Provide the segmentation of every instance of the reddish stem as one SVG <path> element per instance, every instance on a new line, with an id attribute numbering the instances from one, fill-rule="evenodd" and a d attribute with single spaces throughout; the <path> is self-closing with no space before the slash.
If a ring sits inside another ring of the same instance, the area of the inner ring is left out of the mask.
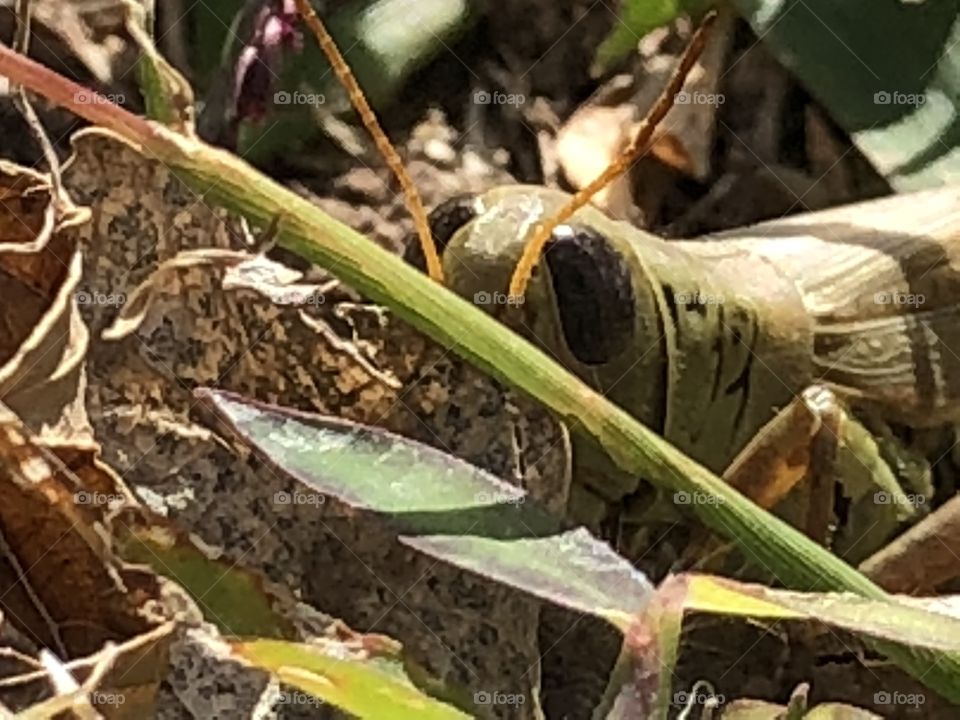
<path id="1" fill-rule="evenodd" d="M 63 107 L 93 124 L 105 127 L 136 143 L 157 149 L 157 143 L 169 140 L 154 124 L 116 105 L 104 96 L 65 77 L 0 43 L 0 74 L 10 80 L 11 84 L 19 85 L 59 106 Z"/>

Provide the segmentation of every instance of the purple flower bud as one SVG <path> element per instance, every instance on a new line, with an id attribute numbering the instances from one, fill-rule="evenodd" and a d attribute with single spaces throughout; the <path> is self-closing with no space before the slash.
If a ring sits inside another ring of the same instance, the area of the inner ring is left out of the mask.
<path id="1" fill-rule="evenodd" d="M 232 108 L 235 123 L 245 120 L 261 121 L 266 113 L 280 75 L 285 54 L 289 52 L 298 53 L 302 51 L 303 37 L 297 27 L 299 17 L 294 0 L 266 0 L 257 13 L 252 30 L 252 37 L 239 54 L 234 73 Z"/>

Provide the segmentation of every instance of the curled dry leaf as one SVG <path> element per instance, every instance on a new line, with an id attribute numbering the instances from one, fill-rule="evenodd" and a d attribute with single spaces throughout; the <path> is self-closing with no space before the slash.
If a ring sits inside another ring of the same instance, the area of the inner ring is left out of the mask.
<path id="1" fill-rule="evenodd" d="M 0 397 L 33 431 L 50 438 L 89 437 L 89 425 L 82 404 L 83 360 L 87 345 L 88 335 L 75 306 L 75 294 L 81 271 L 81 258 L 72 229 L 88 220 L 89 212 L 75 208 L 65 199 L 56 199 L 46 176 L 0 161 Z"/>
<path id="2" fill-rule="evenodd" d="M 102 332 L 103 340 L 119 340 L 137 331 L 150 314 L 155 303 L 179 296 L 187 283 L 196 278 L 203 286 L 212 278 L 217 278 L 225 290 L 253 290 L 279 306 L 305 307 L 325 303 L 325 291 L 336 285 L 336 281 L 323 284 L 296 283 L 304 274 L 262 255 L 254 255 L 245 251 L 217 248 L 202 248 L 194 250 L 184 250 L 161 264 L 127 296 L 111 326 Z"/>
<path id="3" fill-rule="evenodd" d="M 124 43 L 119 36 L 121 29 L 117 12 L 106 3 L 91 4 L 85 3 L 64 3 L 57 0 L 32 0 L 30 7 L 32 21 L 36 26 L 38 56 L 45 62 L 55 61 L 72 63 L 78 60 L 99 83 L 109 83 L 115 66 L 124 47 Z M 0 25 L 6 38 L 6 23 L 0 20 Z M 104 41 L 103 36 L 108 34 L 114 35 Z"/>
<path id="4" fill-rule="evenodd" d="M 636 127 L 634 122 L 635 109 L 627 103 L 611 107 L 587 104 L 578 109 L 560 129 L 557 136 L 556 153 L 566 179 L 577 189 L 584 187 L 600 174 L 629 144 Z M 630 177 L 621 176 L 597 193 L 592 201 L 616 217 L 629 217 L 633 203 Z"/>
<path id="5" fill-rule="evenodd" d="M 905 532 L 862 563 L 859 570 L 890 592 L 922 594 L 935 592 L 937 587 L 960 576 L 960 497 L 954 497 L 941 506 L 929 516 Z"/>
<path id="6" fill-rule="evenodd" d="M 150 275 L 127 296 L 111 326 L 102 331 L 102 337 L 106 340 L 119 340 L 135 331 L 140 327 L 158 294 L 179 295 L 184 278 L 192 268 L 209 268 L 211 272 L 218 270 L 222 271 L 246 260 L 250 256 L 241 252 L 216 248 L 207 248 L 191 251 L 186 251 L 159 265 Z"/>
<path id="7" fill-rule="evenodd" d="M 775 720 L 795 718 L 804 718 L 808 720 L 881 720 L 882 716 L 865 709 L 842 703 L 829 702 L 810 707 L 808 700 L 810 688 L 809 683 L 803 683 L 796 688 L 791 695 L 788 706 L 756 699 L 737 699 L 723 705 L 723 720 Z M 691 704 L 696 704 L 697 692 L 695 687 L 692 692 L 685 694 L 692 698 Z"/>
<path id="8" fill-rule="evenodd" d="M 10 253 L 35 254 L 46 245 L 51 236 L 55 219 L 56 210 L 52 189 L 46 177 L 39 172 L 0 160 L 0 199 L 3 203 L 3 213 L 0 217 L 0 253 Z M 19 269 L 14 266 L 11 271 Z"/>
<path id="9" fill-rule="evenodd" d="M 98 652 L 106 642 L 120 643 L 148 633 L 166 620 L 148 613 L 147 608 L 160 598 L 154 574 L 122 565 L 113 552 L 104 521 L 110 506 L 133 504 L 132 496 L 119 479 L 98 459 L 96 446 L 51 445 L 31 436 L 30 431 L 5 407 L 0 414 L 0 607 L 11 624 L 39 647 L 51 648 L 63 662 Z M 157 655 L 156 664 L 141 667 L 121 682 L 140 685 L 149 674 L 155 690 L 164 669 Z M 124 666 L 114 664 L 117 681 L 140 660 L 135 653 Z"/>
<path id="10" fill-rule="evenodd" d="M 164 623 L 129 640 L 105 647 L 96 653 L 70 662 L 60 663 L 58 658 L 53 658 L 67 685 L 75 688 L 65 687 L 50 698 L 32 705 L 16 716 L 25 720 L 55 717 L 72 710 L 76 712 L 78 703 L 88 703 L 101 715 L 88 715 L 94 717 L 105 717 L 111 720 L 139 720 L 154 713 L 154 696 L 165 668 L 175 628 L 175 623 Z M 46 671 L 38 671 L 7 679 L 7 682 L 49 684 Z"/>

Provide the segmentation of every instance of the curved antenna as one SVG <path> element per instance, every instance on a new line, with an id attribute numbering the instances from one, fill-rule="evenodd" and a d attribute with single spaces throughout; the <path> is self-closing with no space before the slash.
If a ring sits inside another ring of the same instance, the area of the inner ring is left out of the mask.
<path id="1" fill-rule="evenodd" d="M 429 228 L 428 217 L 421 198 L 399 155 L 384 133 L 358 83 L 334 41 L 308 0 L 295 0 L 298 12 L 313 33 L 339 81 L 346 91 L 353 106 L 374 142 L 401 186 L 407 207 L 411 212 L 426 262 L 427 271 L 432 280 L 443 283 L 443 274 L 439 256 Z"/>
<path id="2" fill-rule="evenodd" d="M 710 11 L 702 21 L 680 59 L 679 63 L 651 109 L 641 123 L 630 145 L 596 178 L 586 186 L 576 192 L 567 204 L 544 222 L 537 224 L 534 234 L 525 247 L 512 275 L 509 290 L 510 297 L 522 297 L 545 246 L 556 227 L 567 220 L 577 211 L 591 201 L 595 194 L 627 170 L 648 150 L 653 133 L 674 104 L 676 96 L 682 89 L 688 75 L 704 49 L 708 31 L 717 16 L 716 11 Z"/>

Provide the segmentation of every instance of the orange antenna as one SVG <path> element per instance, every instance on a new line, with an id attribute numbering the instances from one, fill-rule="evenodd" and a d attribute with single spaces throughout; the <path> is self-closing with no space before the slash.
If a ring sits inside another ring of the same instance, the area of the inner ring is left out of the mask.
<path id="1" fill-rule="evenodd" d="M 406 204 L 412 215 L 425 259 L 429 276 L 438 282 L 443 282 L 442 265 L 430 232 L 428 218 L 420 196 L 399 155 L 383 131 L 357 81 L 334 41 L 308 0 L 296 0 L 297 9 L 307 25 L 314 34 L 318 43 L 328 60 L 339 81 L 347 92 L 350 100 L 378 149 L 399 182 L 403 192 Z"/>
<path id="2" fill-rule="evenodd" d="M 595 194 L 623 173 L 648 150 L 653 133 L 674 104 L 676 96 L 682 89 L 688 75 L 704 49 L 708 31 L 718 13 L 711 10 L 696 30 L 677 67 L 651 109 L 640 125 L 630 145 L 596 178 L 583 188 L 576 192 L 569 202 L 545 222 L 537 224 L 534 234 L 527 244 L 511 278 L 509 293 L 511 297 L 522 297 L 545 246 L 556 227 L 568 219 L 578 210 L 587 204 Z"/>

